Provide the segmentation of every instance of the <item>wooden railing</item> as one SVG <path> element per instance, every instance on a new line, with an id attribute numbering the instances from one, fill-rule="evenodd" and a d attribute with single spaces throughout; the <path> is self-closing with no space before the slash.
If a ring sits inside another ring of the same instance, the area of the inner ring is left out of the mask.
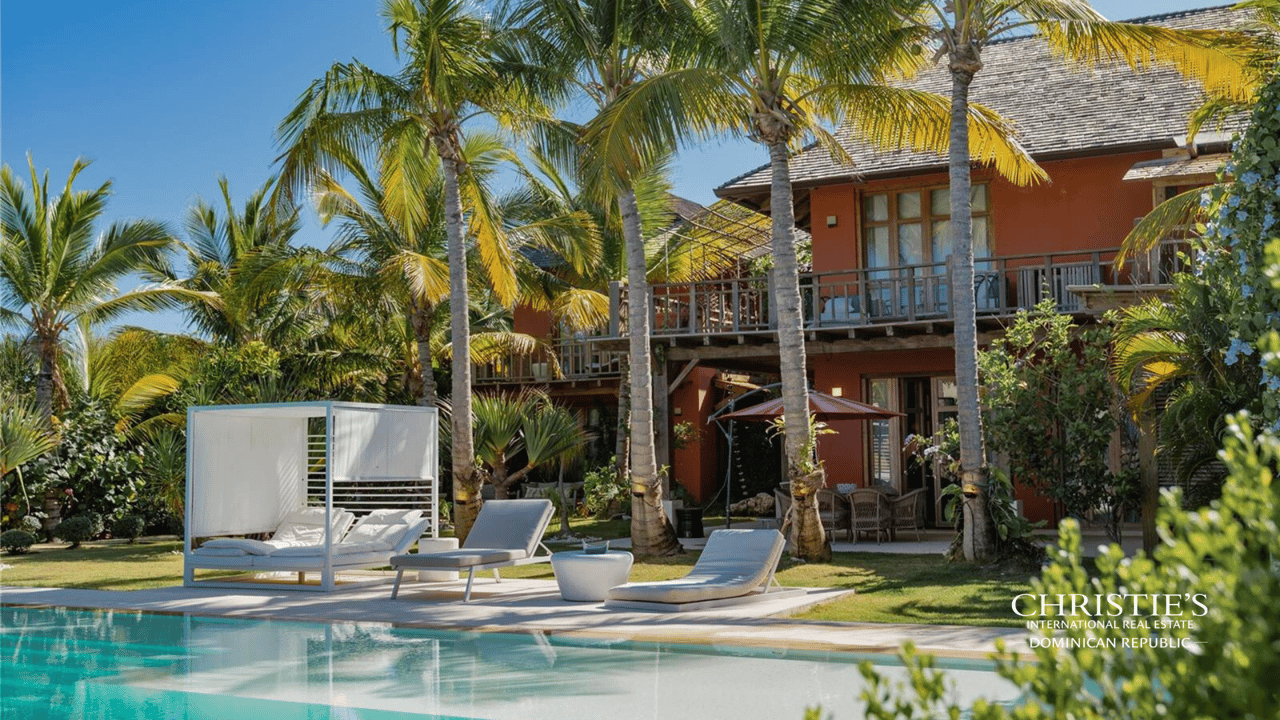
<path id="1" fill-rule="evenodd" d="M 571 380 L 583 380 L 619 377 L 625 351 L 603 349 L 592 339 L 562 339 L 551 344 L 550 351 L 531 355 L 509 353 L 493 361 L 482 364 L 473 364 L 473 382 L 480 384 L 509 383 L 536 383 Z"/>
<path id="2" fill-rule="evenodd" d="M 1107 285 L 1143 285 L 1168 282 L 1171 274 L 1182 269 L 1174 243 L 1168 243 L 1146 259 L 1130 262 L 1119 273 L 1112 267 L 1119 248 L 978 258 L 975 262 L 974 298 L 979 315 L 1003 315 L 1033 307 L 1045 298 L 1052 298 L 1060 312 L 1083 311 L 1082 300 L 1067 289 L 1072 286 Z M 895 324 L 952 318 L 950 265 L 943 263 L 805 273 L 799 279 L 806 328 L 846 327 L 875 324 Z M 683 283 L 656 284 L 651 287 L 651 327 L 653 336 L 730 334 L 772 330 L 777 326 L 771 282 L 768 276 Z M 611 289 L 612 314 L 611 335 L 625 336 L 626 286 Z"/>

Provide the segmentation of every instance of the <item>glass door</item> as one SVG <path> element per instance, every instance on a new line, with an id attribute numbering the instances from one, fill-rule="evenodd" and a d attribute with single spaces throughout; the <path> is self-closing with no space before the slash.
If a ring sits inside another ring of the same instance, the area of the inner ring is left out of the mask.
<path id="1" fill-rule="evenodd" d="M 934 433 L 938 431 L 950 420 L 958 419 L 958 395 L 954 377 L 934 377 L 931 383 L 932 416 Z M 927 509 L 937 527 L 951 527 L 951 523 L 946 522 L 941 501 L 943 488 L 954 483 L 953 479 L 945 477 L 935 459 L 932 469 L 932 496 Z"/>

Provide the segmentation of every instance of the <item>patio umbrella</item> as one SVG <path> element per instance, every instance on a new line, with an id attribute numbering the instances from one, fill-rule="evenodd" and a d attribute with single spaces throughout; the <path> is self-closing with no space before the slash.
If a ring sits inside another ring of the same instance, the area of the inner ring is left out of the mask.
<path id="1" fill-rule="evenodd" d="M 889 419 L 905 415 L 869 404 L 810 390 L 808 394 L 809 412 L 821 421 L 856 419 Z M 778 398 L 720 416 L 719 420 L 754 420 L 767 421 L 783 415 L 783 400 Z"/>

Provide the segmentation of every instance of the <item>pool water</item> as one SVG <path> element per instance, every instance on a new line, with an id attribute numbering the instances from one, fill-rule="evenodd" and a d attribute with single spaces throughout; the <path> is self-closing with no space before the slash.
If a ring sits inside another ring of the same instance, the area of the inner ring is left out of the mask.
<path id="1" fill-rule="evenodd" d="M 819 704 L 838 720 L 861 718 L 859 695 L 864 684 L 856 662 L 870 658 L 888 675 L 904 675 L 891 656 L 642 643 L 612 640 L 400 628 L 378 623 L 323 624 L 63 609 L 1 607 L 0 618 L 0 718 L 102 720 L 418 720 L 667 719 L 801 720 L 806 707 Z M 962 702 L 982 696 L 999 702 L 1017 697 L 1014 688 L 992 674 L 984 663 L 946 663 Z"/>

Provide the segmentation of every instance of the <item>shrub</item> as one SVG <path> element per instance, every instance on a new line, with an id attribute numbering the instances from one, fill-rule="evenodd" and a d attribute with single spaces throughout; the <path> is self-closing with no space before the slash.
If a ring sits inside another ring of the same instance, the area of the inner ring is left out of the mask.
<path id="1" fill-rule="evenodd" d="M 55 534 L 63 540 L 72 543 L 70 547 L 72 549 L 80 547 L 81 543 L 92 539 L 102 532 L 102 522 L 101 517 L 91 513 L 74 516 L 63 521 L 55 528 Z"/>
<path id="2" fill-rule="evenodd" d="M 584 478 L 584 504 L 591 514 L 598 517 L 606 517 L 630 511 L 630 490 L 626 481 L 618 477 L 615 458 L 611 458 L 608 463 L 600 467 L 587 471 Z"/>
<path id="3" fill-rule="evenodd" d="M 141 515 L 130 513 L 122 516 L 115 520 L 111 526 L 111 531 L 112 535 L 118 538 L 128 538 L 131 545 L 142 535 L 145 526 L 145 520 Z"/>
<path id="4" fill-rule="evenodd" d="M 26 515 L 18 522 L 18 529 L 26 531 L 37 535 L 42 529 L 42 523 L 40 518 L 35 515 Z"/>
<path id="5" fill-rule="evenodd" d="M 13 555 L 26 553 L 37 541 L 37 537 L 33 533 L 23 530 L 16 529 L 7 531 L 0 535 L 0 547 L 7 553 Z"/>

